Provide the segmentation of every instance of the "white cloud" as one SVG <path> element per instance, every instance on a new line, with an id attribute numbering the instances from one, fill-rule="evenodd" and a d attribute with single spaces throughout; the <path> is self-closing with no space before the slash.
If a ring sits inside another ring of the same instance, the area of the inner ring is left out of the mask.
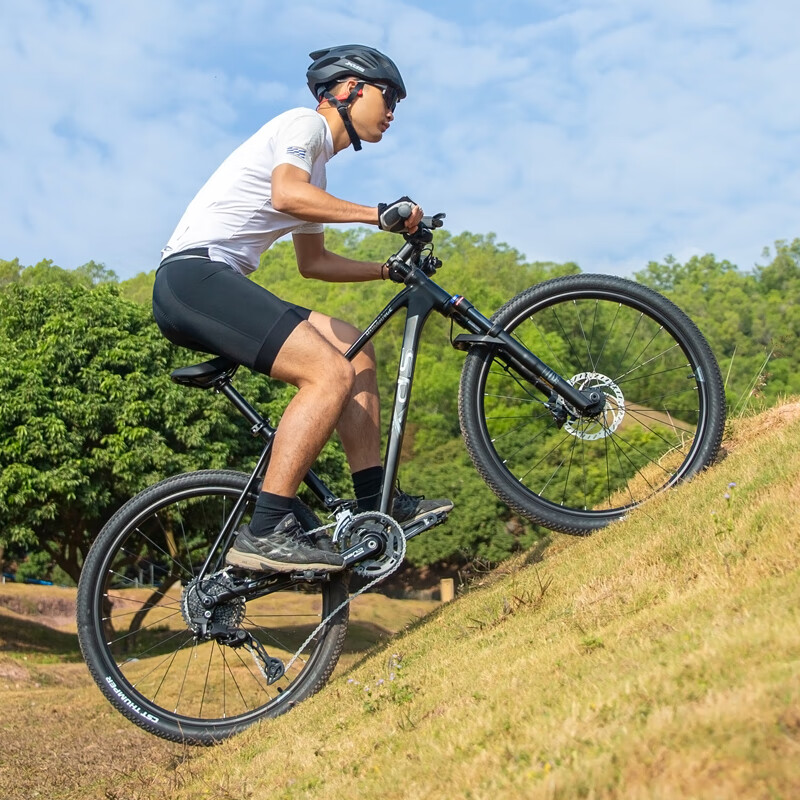
<path id="1" fill-rule="evenodd" d="M 800 110 L 794 85 L 800 70 L 800 50 L 796 45 L 800 8 L 793 0 L 682 0 L 660 5 L 644 0 L 485 3 L 444 0 L 438 3 L 373 1 L 276 4 L 237 2 L 19 0 L 0 10 L 0 42 L 9 79 L 0 84 L 0 176 L 0 257 L 31 263 L 46 256 L 69 268 L 94 258 L 126 276 L 151 267 L 190 197 L 228 152 L 262 123 L 288 106 L 311 103 L 303 78 L 309 50 L 350 40 L 384 47 L 400 64 L 410 91 L 382 144 L 341 154 L 330 164 L 329 187 L 342 197 L 372 204 L 408 192 L 432 211 L 445 210 L 454 231 L 492 232 L 533 259 L 576 260 L 588 269 L 627 273 L 665 255 L 712 251 L 748 268 L 774 239 L 799 236 Z"/>

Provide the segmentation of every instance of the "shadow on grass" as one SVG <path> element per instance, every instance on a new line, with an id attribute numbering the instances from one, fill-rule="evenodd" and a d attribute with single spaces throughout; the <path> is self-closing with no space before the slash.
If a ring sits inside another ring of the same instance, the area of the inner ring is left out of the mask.
<path id="1" fill-rule="evenodd" d="M 20 619 L 0 614 L 0 652 L 34 654 L 51 657 L 63 662 L 73 662 L 81 660 L 77 634 L 59 631 L 29 619 Z"/>

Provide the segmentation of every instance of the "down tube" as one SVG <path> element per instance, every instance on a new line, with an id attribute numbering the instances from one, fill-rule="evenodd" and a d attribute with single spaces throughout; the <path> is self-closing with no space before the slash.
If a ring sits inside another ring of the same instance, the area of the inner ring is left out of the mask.
<path id="1" fill-rule="evenodd" d="M 403 440 L 411 392 L 420 336 L 426 320 L 432 309 L 432 304 L 429 298 L 418 298 L 411 296 L 409 300 L 392 412 L 387 444 L 384 467 L 384 480 L 382 489 L 380 511 L 386 514 L 391 514 L 392 500 L 399 467 L 399 461 Z"/>

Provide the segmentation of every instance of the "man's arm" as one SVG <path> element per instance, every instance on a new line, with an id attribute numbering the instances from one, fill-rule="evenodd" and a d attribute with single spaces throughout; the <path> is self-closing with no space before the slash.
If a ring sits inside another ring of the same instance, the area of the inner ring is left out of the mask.
<path id="1" fill-rule="evenodd" d="M 337 198 L 320 188 L 310 183 L 310 174 L 301 168 L 288 164 L 280 164 L 272 172 L 272 206 L 278 211 L 289 214 L 304 221 L 325 223 L 346 222 L 355 222 L 378 225 L 378 207 L 363 206 Z"/>
<path id="2" fill-rule="evenodd" d="M 310 183 L 310 174 L 300 168 L 287 164 L 280 164 L 272 172 L 272 206 L 277 210 L 308 222 L 359 222 L 378 225 L 378 207 L 363 206 L 339 199 Z M 298 234 L 293 236 L 294 245 L 299 269 L 303 276 L 331 282 L 356 282 L 380 279 L 384 276 L 381 263 L 358 261 L 340 256 L 327 250 L 324 245 L 324 234 Z M 409 231 L 415 230 L 422 216 L 422 210 L 414 205 L 414 211 L 405 224 Z"/>
<path id="3" fill-rule="evenodd" d="M 329 251 L 324 247 L 324 233 L 310 233 L 308 234 L 294 234 L 293 239 L 299 271 L 305 277 L 331 282 L 357 282 L 381 279 L 383 265 L 379 263 L 359 261 L 343 257 Z"/>

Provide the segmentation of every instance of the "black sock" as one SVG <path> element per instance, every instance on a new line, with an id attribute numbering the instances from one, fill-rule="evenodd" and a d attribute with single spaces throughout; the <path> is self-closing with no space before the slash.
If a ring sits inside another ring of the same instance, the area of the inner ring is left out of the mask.
<path id="1" fill-rule="evenodd" d="M 383 466 L 376 466 L 353 473 L 352 477 L 354 489 L 358 507 L 361 511 L 373 511 L 378 510 L 380 503 L 380 497 L 384 475 Z"/>
<path id="2" fill-rule="evenodd" d="M 286 497 L 262 491 L 259 495 L 255 505 L 250 524 L 251 533 L 256 536 L 263 536 L 272 532 L 285 516 L 291 512 L 292 497 Z"/>

